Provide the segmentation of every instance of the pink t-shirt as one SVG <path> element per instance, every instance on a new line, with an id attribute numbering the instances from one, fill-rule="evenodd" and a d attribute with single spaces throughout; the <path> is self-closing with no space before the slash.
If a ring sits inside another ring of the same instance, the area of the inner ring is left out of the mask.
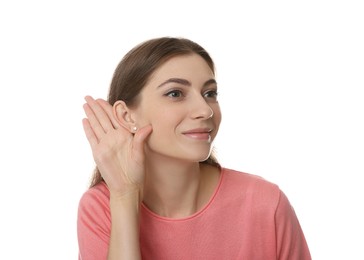
<path id="1" fill-rule="evenodd" d="M 207 205 L 192 216 L 181 219 L 172 219 L 158 216 L 142 205 L 141 209 L 140 232 L 140 239 L 142 259 L 161 260 L 235 260 L 241 259 L 252 260 L 268 260 L 272 259 L 287 260 L 307 260 L 312 259 L 303 233 L 296 215 L 287 198 L 278 186 L 254 175 L 222 168 L 219 184 Z M 109 204 L 109 193 L 107 187 L 103 182 L 86 191 L 80 200 L 78 216 L 79 259 L 88 260 L 102 260 L 107 258 L 107 254 L 111 223 Z"/>

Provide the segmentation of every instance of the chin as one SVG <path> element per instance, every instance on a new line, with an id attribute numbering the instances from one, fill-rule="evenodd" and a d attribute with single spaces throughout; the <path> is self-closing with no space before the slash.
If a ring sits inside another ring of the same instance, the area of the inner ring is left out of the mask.
<path id="1" fill-rule="evenodd" d="M 205 161 L 210 157 L 211 153 L 212 152 L 208 152 L 208 153 L 201 154 L 200 152 L 200 154 L 196 154 L 194 157 L 193 154 L 189 154 L 188 156 L 188 160 L 195 162 L 201 162 Z"/>
<path id="2" fill-rule="evenodd" d="M 202 162 L 206 160 L 210 157 L 212 150 L 212 146 L 210 145 L 198 146 L 200 147 L 188 145 L 177 146 L 174 147 L 170 145 L 168 146 L 153 145 L 151 142 L 147 147 L 147 154 L 154 154 L 158 156 L 167 157 L 192 162 Z"/>
<path id="3" fill-rule="evenodd" d="M 191 161 L 198 162 L 202 162 L 206 160 L 210 157 L 212 151 L 212 147 L 207 147 L 204 149 L 189 149 L 184 151 L 185 156 L 191 160 Z"/>

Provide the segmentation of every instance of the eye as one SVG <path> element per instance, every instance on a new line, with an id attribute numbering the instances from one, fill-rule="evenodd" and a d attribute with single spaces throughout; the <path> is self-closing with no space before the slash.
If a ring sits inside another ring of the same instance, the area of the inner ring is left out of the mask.
<path id="1" fill-rule="evenodd" d="M 208 90 L 210 91 L 206 91 L 203 95 L 205 98 L 214 99 L 216 100 L 217 99 L 218 93 L 216 90 Z"/>
<path id="2" fill-rule="evenodd" d="M 170 91 L 164 95 L 172 98 L 179 98 L 183 97 L 183 92 L 179 90 L 174 90 Z"/>

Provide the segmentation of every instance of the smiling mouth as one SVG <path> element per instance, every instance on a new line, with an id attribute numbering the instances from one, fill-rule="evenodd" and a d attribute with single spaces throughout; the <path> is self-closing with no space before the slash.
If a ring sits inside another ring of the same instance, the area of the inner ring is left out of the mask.
<path id="1" fill-rule="evenodd" d="M 211 141 L 211 134 L 212 130 L 210 129 L 195 129 L 182 133 L 187 137 L 195 140 L 210 141 Z"/>

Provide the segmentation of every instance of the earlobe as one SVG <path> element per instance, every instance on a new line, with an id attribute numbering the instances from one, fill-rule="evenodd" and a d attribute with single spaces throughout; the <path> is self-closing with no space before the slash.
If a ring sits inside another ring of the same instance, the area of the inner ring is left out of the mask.
<path id="1" fill-rule="evenodd" d="M 113 106 L 113 114 L 118 123 L 126 129 L 130 130 L 131 128 L 132 130 L 135 125 L 135 123 L 133 119 L 131 111 L 123 100 L 119 100 L 115 102 Z"/>

